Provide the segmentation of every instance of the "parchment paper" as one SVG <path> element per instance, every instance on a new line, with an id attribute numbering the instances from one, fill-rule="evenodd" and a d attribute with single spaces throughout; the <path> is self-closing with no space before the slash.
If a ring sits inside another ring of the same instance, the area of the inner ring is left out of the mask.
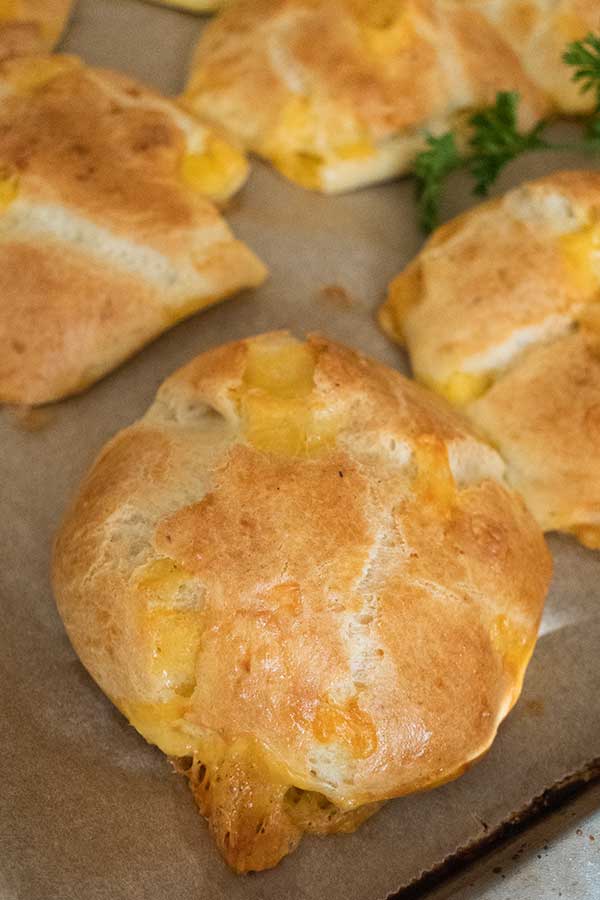
<path id="1" fill-rule="evenodd" d="M 173 774 L 163 755 L 140 738 L 96 687 L 76 659 L 56 613 L 47 578 L 52 535 L 69 495 L 105 441 L 144 412 L 163 378 L 194 355 L 225 340 L 284 326 L 297 332 L 319 329 L 406 371 L 406 358 L 378 330 L 372 317 L 390 279 L 421 245 L 413 207 L 413 185 L 407 180 L 333 199 L 312 195 L 288 184 L 257 162 L 248 187 L 229 209 L 232 226 L 269 264 L 272 278 L 259 291 L 231 300 L 180 325 L 87 393 L 24 419 L 7 410 L 0 418 L 0 586 L 3 616 L 0 632 L 0 899 L 5 900 L 182 900 L 193 898 L 243 900 L 378 900 L 414 881 L 461 848 L 476 843 L 566 775 L 585 771 L 600 755 L 600 596 L 600 557 L 566 538 L 551 537 L 556 571 L 540 638 L 519 704 L 503 726 L 489 755 L 463 778 L 440 789 L 390 803 L 354 835 L 305 839 L 299 850 L 271 872 L 240 879 L 228 871 L 212 845 L 183 779 Z M 89 0 L 79 3 L 63 47 L 95 64 L 108 65 L 136 74 L 168 92 L 178 91 L 202 20 L 132 0 Z M 582 160 L 539 156 L 514 165 L 498 187 L 498 192 L 526 177 L 566 165 L 582 165 Z M 455 182 L 445 212 L 449 216 L 473 203 L 462 182 Z"/>

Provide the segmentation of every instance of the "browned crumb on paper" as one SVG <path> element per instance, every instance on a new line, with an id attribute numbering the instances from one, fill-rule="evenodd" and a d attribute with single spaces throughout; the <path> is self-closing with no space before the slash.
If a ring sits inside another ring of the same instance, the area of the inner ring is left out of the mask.
<path id="1" fill-rule="evenodd" d="M 539 717 L 543 716 L 544 712 L 544 699 L 539 699 L 534 698 L 524 701 L 523 707 L 525 711 L 534 717 Z"/>
<path id="2" fill-rule="evenodd" d="M 353 297 L 347 292 L 345 288 L 340 285 L 334 284 L 322 286 L 319 292 L 319 298 L 339 308 L 348 308 L 354 305 L 355 301 Z"/>

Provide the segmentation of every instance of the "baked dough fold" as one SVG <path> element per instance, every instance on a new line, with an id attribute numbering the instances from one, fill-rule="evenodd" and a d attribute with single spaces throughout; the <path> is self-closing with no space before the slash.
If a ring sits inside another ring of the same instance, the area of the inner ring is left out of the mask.
<path id="1" fill-rule="evenodd" d="M 0 403 L 42 404 L 84 389 L 176 322 L 242 288 L 259 284 L 265 276 L 264 266 L 242 242 L 236 240 L 212 201 L 225 201 L 245 180 L 248 165 L 242 153 L 209 127 L 168 100 L 122 74 L 88 67 L 75 57 L 55 55 L 14 59 L 0 63 Z"/>

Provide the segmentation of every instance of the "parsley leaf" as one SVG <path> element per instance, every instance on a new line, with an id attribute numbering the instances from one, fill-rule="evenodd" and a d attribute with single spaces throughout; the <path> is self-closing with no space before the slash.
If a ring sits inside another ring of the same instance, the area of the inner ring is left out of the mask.
<path id="1" fill-rule="evenodd" d="M 596 94 L 596 113 L 600 108 L 600 37 L 590 33 L 584 39 L 569 43 L 562 57 L 566 64 L 575 68 L 572 78 L 573 82 L 579 82 L 581 92 L 586 93 L 593 89 Z"/>
<path id="2" fill-rule="evenodd" d="M 499 92 L 494 105 L 474 114 L 470 119 L 473 132 L 468 144 L 472 152 L 467 161 L 467 167 L 475 181 L 474 192 L 481 196 L 485 196 L 505 165 L 524 152 L 548 148 L 548 144 L 541 136 L 546 123 L 542 120 L 529 131 L 523 133 L 518 130 L 517 115 L 519 96 L 516 92 Z"/>
<path id="3" fill-rule="evenodd" d="M 463 160 L 458 151 L 454 135 L 449 132 L 437 137 L 428 133 L 426 140 L 428 149 L 424 150 L 416 157 L 414 165 L 414 173 L 417 179 L 417 195 L 421 226 L 427 234 L 436 227 L 443 184 L 447 176 L 454 170 L 463 166 Z"/>
<path id="4" fill-rule="evenodd" d="M 427 234 L 437 226 L 442 195 L 446 177 L 455 170 L 463 168 L 474 180 L 474 194 L 485 196 L 505 165 L 520 155 L 535 150 L 577 150 L 584 153 L 600 154 L 600 35 L 589 33 L 584 39 L 569 43 L 562 57 L 563 61 L 575 69 L 571 77 L 579 86 L 582 93 L 595 91 L 596 103 L 593 112 L 583 119 L 584 135 L 574 142 L 563 145 L 549 141 L 545 136 L 546 121 L 541 121 L 524 133 L 518 129 L 518 113 L 519 95 L 515 92 L 498 92 L 494 105 L 474 113 L 469 120 L 471 131 L 466 152 L 461 153 L 458 149 L 454 132 L 449 132 L 439 137 L 427 135 L 427 148 L 415 159 L 414 170 L 417 180 L 417 193 L 421 226 Z"/>

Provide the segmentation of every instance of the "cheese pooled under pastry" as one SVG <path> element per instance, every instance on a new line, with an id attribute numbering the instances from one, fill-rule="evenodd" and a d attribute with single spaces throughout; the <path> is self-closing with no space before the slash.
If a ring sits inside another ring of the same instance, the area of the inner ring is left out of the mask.
<path id="1" fill-rule="evenodd" d="M 177 321 L 242 288 L 259 284 L 265 276 L 264 267 L 245 245 L 235 239 L 211 200 L 224 200 L 242 185 L 248 170 L 243 154 L 211 129 L 168 100 L 121 74 L 87 67 L 72 56 L 14 58 L 0 65 L 0 402 L 38 405 L 84 389 Z"/>
<path id="2" fill-rule="evenodd" d="M 573 532 L 585 545 L 600 549 L 600 172 L 556 173 L 513 190 L 502 198 L 481 205 L 437 229 L 415 260 L 392 282 L 387 301 L 380 314 L 383 327 L 392 337 L 406 344 L 416 377 L 462 409 L 505 458 L 509 483 L 521 492 L 543 529 Z"/>
<path id="3" fill-rule="evenodd" d="M 521 124 L 525 125 L 554 112 L 579 113 L 593 108 L 593 92 L 582 94 L 571 80 L 572 71 L 560 60 L 567 43 L 600 28 L 600 4 L 595 0 L 338 0 L 239 0 L 205 27 L 197 49 L 185 95 L 186 104 L 234 134 L 249 149 L 271 161 L 286 177 L 308 188 L 331 194 L 387 179 L 408 171 L 417 153 L 424 147 L 425 131 L 441 133 L 452 127 L 464 134 L 468 111 L 493 102 L 499 90 L 519 91 Z"/>
<path id="4" fill-rule="evenodd" d="M 271 867 L 295 847 L 305 831 L 322 834 L 354 830 L 383 800 L 438 785 L 459 775 L 489 748 L 499 724 L 516 701 L 535 640 L 552 566 L 541 533 L 519 497 L 503 484 L 501 459 L 442 401 L 388 368 L 320 337 L 302 343 L 281 332 L 222 346 L 198 357 L 164 382 L 146 416 L 111 440 L 97 459 L 66 516 L 54 549 L 53 580 L 58 606 L 75 649 L 92 676 L 140 733 L 172 758 L 189 779 L 193 794 L 226 861 L 239 872 Z"/>

